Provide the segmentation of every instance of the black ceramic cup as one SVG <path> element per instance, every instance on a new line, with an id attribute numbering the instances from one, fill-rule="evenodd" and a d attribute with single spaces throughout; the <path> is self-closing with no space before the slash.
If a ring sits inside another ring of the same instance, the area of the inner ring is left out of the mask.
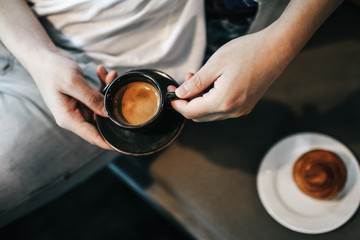
<path id="1" fill-rule="evenodd" d="M 106 86 L 104 90 L 105 97 L 104 101 L 106 111 L 111 121 L 121 127 L 129 129 L 138 129 L 152 125 L 156 120 L 160 118 L 164 108 L 170 105 L 170 101 L 177 98 L 174 92 L 167 92 L 167 89 L 156 79 L 166 76 L 167 78 L 171 78 L 164 73 L 157 70 L 135 70 L 124 73 L 123 75 L 119 76 Z"/>

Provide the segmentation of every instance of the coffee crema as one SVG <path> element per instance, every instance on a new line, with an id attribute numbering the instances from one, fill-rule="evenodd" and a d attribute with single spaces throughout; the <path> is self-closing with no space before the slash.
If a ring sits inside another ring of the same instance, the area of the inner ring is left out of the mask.
<path id="1" fill-rule="evenodd" d="M 122 87 L 115 95 L 114 97 L 113 112 L 117 120 L 125 124 L 138 125 L 142 124 L 148 121 L 155 116 L 157 112 L 160 105 L 160 95 L 156 87 L 148 83 L 144 82 L 131 82 Z"/>

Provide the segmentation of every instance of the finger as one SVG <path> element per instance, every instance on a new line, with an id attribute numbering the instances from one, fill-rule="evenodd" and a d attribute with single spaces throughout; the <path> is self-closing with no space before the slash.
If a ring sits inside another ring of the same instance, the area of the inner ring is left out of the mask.
<path id="1" fill-rule="evenodd" d="M 217 79 L 218 75 L 214 74 L 211 70 L 206 64 L 204 67 L 200 69 L 197 73 L 193 74 L 190 79 L 186 80 L 180 87 L 176 89 L 176 95 L 180 98 L 189 98 L 201 93 L 205 90 Z M 189 73 L 186 77 L 190 77 Z"/>
<path id="2" fill-rule="evenodd" d="M 108 73 L 104 66 L 103 65 L 99 65 L 98 64 L 97 69 L 96 71 L 98 76 L 101 81 L 105 82 L 105 79 Z"/>
<path id="3" fill-rule="evenodd" d="M 205 95 L 193 99 L 189 101 L 180 99 L 181 100 L 175 100 L 171 102 L 172 107 L 181 114 L 188 119 L 199 119 L 205 116 L 212 114 L 216 111 L 218 103 L 217 102 L 215 96 L 212 92 L 211 92 L 204 94 Z"/>
<path id="4" fill-rule="evenodd" d="M 118 76 L 116 71 L 114 70 L 113 70 L 109 72 L 105 78 L 105 83 L 106 85 L 110 83 L 112 81 Z"/>
<path id="5" fill-rule="evenodd" d="M 105 79 L 108 73 L 104 66 L 102 65 L 98 65 L 96 71 L 101 83 L 100 89 L 98 90 L 102 91 L 105 87 L 106 85 L 105 83 Z"/>
<path id="6" fill-rule="evenodd" d="M 97 90 L 96 90 L 89 85 L 85 79 L 83 79 L 76 82 L 77 83 L 72 85 L 74 86 L 65 93 L 73 97 L 85 105 L 91 110 L 95 113 L 102 116 L 107 117 L 106 111 L 104 105 L 104 96 Z"/>
<path id="7" fill-rule="evenodd" d="M 189 80 L 194 74 L 195 73 L 187 73 L 185 76 L 185 82 Z M 168 85 L 167 91 L 170 92 L 175 92 L 176 88 L 175 86 L 171 85 L 169 87 Z"/>
<path id="8" fill-rule="evenodd" d="M 101 147 L 101 148 L 111 150 L 112 148 L 107 144 L 99 133 L 95 126 L 87 122 L 78 122 L 80 123 L 74 122 L 76 123 L 71 124 L 69 128 L 67 129 L 75 133 L 86 141 L 94 145 Z"/>
<path id="9" fill-rule="evenodd" d="M 189 78 L 190 80 L 192 76 L 193 78 L 194 73 L 187 73 L 185 76 L 185 82 L 189 80 Z"/>
<path id="10" fill-rule="evenodd" d="M 167 87 L 167 91 L 170 92 L 175 92 L 176 88 L 175 86 L 171 85 L 170 85 Z"/>
<path id="11" fill-rule="evenodd" d="M 209 114 L 202 117 L 200 117 L 192 119 L 195 122 L 206 122 L 215 121 L 224 120 L 232 117 L 227 116 L 222 113 L 212 113 L 214 114 Z"/>
<path id="12" fill-rule="evenodd" d="M 97 74 L 99 78 L 100 79 L 102 84 L 101 85 L 100 90 L 103 90 L 106 85 L 107 85 L 113 80 L 117 77 L 117 72 L 114 70 L 108 72 L 103 65 L 98 65 L 97 70 Z"/>

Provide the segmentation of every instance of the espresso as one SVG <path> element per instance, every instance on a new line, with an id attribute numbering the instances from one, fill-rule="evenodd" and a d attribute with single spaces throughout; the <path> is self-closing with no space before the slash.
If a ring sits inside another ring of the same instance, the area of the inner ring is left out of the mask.
<path id="1" fill-rule="evenodd" d="M 148 83 L 144 82 L 132 82 L 122 87 L 114 96 L 113 112 L 117 120 L 123 123 L 134 125 L 139 125 L 148 121 L 157 113 L 160 103 L 160 96 L 158 91 L 155 87 Z"/>

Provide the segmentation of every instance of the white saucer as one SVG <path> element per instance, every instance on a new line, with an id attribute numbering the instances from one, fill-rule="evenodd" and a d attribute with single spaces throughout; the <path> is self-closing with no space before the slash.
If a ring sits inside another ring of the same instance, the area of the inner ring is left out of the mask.
<path id="1" fill-rule="evenodd" d="M 360 201 L 360 177 L 359 165 L 354 155 L 345 145 L 333 138 L 322 134 L 314 133 L 300 133 L 285 138 L 274 145 L 266 154 L 261 164 L 257 177 L 257 187 L 261 202 L 269 214 L 278 222 L 291 230 L 303 233 L 314 234 L 324 233 L 336 229 L 348 221 L 358 208 Z M 317 200 L 306 195 L 298 188 L 292 177 L 292 166 L 299 156 L 312 149 L 321 149 L 333 151 L 342 159 L 347 169 L 347 181 L 343 191 L 338 197 L 332 200 Z"/>

